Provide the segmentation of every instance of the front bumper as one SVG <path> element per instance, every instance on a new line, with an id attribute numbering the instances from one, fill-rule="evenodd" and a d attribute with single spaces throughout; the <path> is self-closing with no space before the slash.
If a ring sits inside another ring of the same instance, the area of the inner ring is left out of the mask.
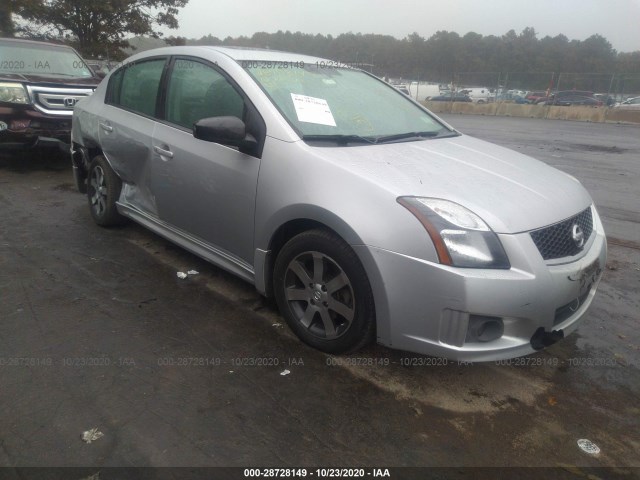
<path id="1" fill-rule="evenodd" d="M 68 153 L 70 148 L 71 128 L 71 116 L 49 116 L 34 110 L 23 108 L 0 107 L 0 122 L 6 124 L 8 128 L 0 131 L 0 150 L 8 150 L 12 151 L 36 148 L 56 148 Z"/>
<path id="2" fill-rule="evenodd" d="M 566 336 L 575 330 L 592 302 L 606 262 L 607 249 L 605 235 L 598 215 L 592 206 L 594 222 L 593 233 L 581 253 L 572 258 L 551 262 L 543 260 L 529 234 L 498 235 L 511 262 L 511 269 L 503 270 L 455 268 L 369 246 L 354 246 L 369 275 L 375 299 L 379 342 L 393 348 L 464 361 L 490 361 L 510 358 L 532 353 L 541 347 L 538 341 L 542 328 L 546 333 L 558 332 L 555 337 Z M 469 340 L 470 318 L 489 317 L 501 319 L 505 332 L 497 339 L 484 342 Z"/>

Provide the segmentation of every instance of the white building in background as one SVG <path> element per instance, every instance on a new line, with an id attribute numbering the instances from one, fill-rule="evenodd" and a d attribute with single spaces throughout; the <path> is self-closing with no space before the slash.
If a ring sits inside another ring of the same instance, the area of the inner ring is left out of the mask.
<path id="1" fill-rule="evenodd" d="M 420 82 L 414 81 L 407 84 L 409 91 L 410 95 L 414 100 L 419 101 L 424 101 L 431 97 L 440 95 L 440 89 L 439 85 L 435 83 L 425 82 Z"/>

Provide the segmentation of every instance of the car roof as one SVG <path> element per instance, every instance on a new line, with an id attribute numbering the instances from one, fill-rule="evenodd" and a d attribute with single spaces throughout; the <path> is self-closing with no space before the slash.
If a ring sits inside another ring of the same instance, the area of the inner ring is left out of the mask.
<path id="1" fill-rule="evenodd" d="M 278 60 L 295 62 L 296 61 L 314 62 L 317 61 L 327 61 L 324 58 L 287 52 L 276 50 L 255 48 L 235 47 L 208 47 L 226 55 L 236 60 L 255 60 L 274 61 Z"/>
<path id="2" fill-rule="evenodd" d="M 197 55 L 206 52 L 214 52 L 225 55 L 236 61 L 246 61 L 253 60 L 257 61 L 284 62 L 303 62 L 307 63 L 324 62 L 331 62 L 328 67 L 339 67 L 340 63 L 324 58 L 269 49 L 252 48 L 229 46 L 176 46 L 174 47 L 161 47 L 156 49 L 144 51 L 131 57 L 139 58 L 149 55 Z"/>
<path id="3" fill-rule="evenodd" d="M 594 93 L 590 91 L 582 90 L 564 90 L 560 91 L 557 91 L 556 94 L 579 95 L 585 96 L 590 96 L 594 95 Z"/>

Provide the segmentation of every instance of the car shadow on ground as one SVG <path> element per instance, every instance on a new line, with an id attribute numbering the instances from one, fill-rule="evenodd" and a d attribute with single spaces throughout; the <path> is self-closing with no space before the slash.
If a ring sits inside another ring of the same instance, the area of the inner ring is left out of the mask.
<path id="1" fill-rule="evenodd" d="M 47 150 L 37 151 L 32 151 L 0 152 L 0 169 L 9 170 L 17 173 L 26 174 L 37 170 L 60 171 L 67 169 L 71 172 L 71 160 L 69 154 L 56 150 Z"/>

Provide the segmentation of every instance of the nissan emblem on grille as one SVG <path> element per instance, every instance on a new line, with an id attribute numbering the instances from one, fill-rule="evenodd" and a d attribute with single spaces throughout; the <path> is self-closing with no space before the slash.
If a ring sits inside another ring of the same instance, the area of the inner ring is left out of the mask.
<path id="1" fill-rule="evenodd" d="M 581 227 L 580 227 L 577 223 L 573 225 L 572 230 L 572 238 L 574 242 L 578 248 L 582 248 L 583 247 L 585 242 L 584 233 Z"/>
<path id="2" fill-rule="evenodd" d="M 592 234 L 593 230 L 593 220 L 590 207 L 574 216 L 552 225 L 530 232 L 531 237 L 545 261 L 546 260 L 561 258 L 569 256 L 576 255 L 581 252 Z"/>

